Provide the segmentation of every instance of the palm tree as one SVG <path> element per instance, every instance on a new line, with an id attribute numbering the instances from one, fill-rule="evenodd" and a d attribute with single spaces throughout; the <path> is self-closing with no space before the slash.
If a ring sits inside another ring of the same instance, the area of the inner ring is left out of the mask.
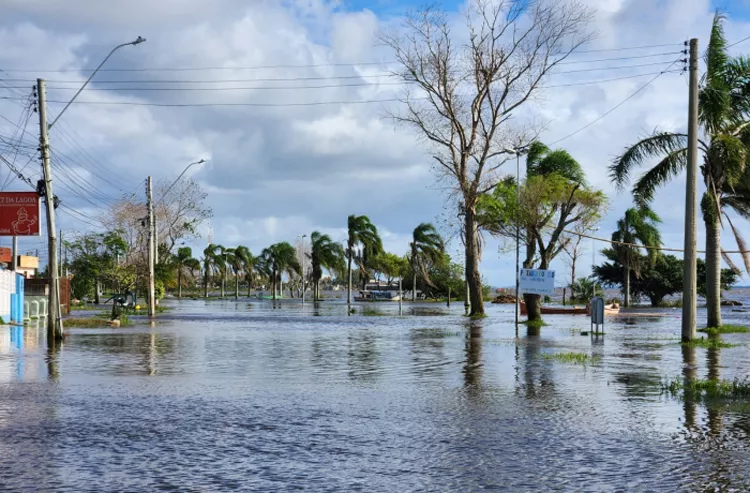
<path id="1" fill-rule="evenodd" d="M 319 283 L 322 277 L 323 269 L 340 273 L 344 271 L 345 267 L 345 256 L 343 247 L 338 243 L 333 241 L 329 235 L 314 231 L 311 235 L 311 252 L 310 256 L 312 267 L 313 297 L 314 301 L 319 301 Z"/>
<path id="2" fill-rule="evenodd" d="M 699 123 L 702 136 L 698 144 L 703 156 L 702 173 L 706 190 L 700 203 L 706 230 L 706 269 L 708 326 L 721 326 L 721 300 L 720 277 L 722 254 L 720 236 L 723 216 L 731 209 L 743 217 L 750 218 L 748 195 L 736 195 L 736 187 L 745 175 L 748 146 L 750 142 L 750 93 L 747 88 L 747 82 L 750 77 L 750 60 L 744 57 L 731 58 L 727 52 L 727 44 L 723 30 L 724 15 L 717 13 L 714 17 L 709 45 L 705 57 L 707 70 L 701 81 L 698 105 Z M 681 172 L 687 165 L 687 134 L 656 131 L 626 150 L 610 167 L 610 175 L 620 188 L 627 183 L 632 169 L 651 158 L 657 158 L 661 161 L 641 176 L 634 185 L 633 192 L 637 203 L 645 204 L 651 201 L 656 189 Z M 731 228 L 742 251 L 744 242 L 736 228 Z M 743 259 L 750 273 L 750 260 L 745 252 Z"/>
<path id="3" fill-rule="evenodd" d="M 225 297 L 225 288 L 227 273 L 229 262 L 229 257 L 231 254 L 231 249 L 228 249 L 221 245 L 217 245 L 216 248 L 217 252 L 213 261 L 215 267 L 221 275 L 220 295 L 221 299 Z"/>
<path id="4" fill-rule="evenodd" d="M 297 258 L 296 250 L 292 245 L 287 242 L 280 242 L 272 245 L 262 251 L 261 256 L 263 260 L 262 264 L 265 271 L 270 278 L 272 283 L 273 293 L 273 300 L 276 300 L 277 293 L 276 289 L 277 283 L 281 281 L 281 275 L 285 272 L 289 274 L 296 273 L 300 275 L 302 270 L 299 260 Z"/>
<path id="5" fill-rule="evenodd" d="M 631 246 L 637 244 L 657 247 L 661 246 L 661 237 L 657 226 L 661 221 L 658 215 L 646 207 L 640 208 L 630 208 L 625 211 L 625 215 L 617 223 L 617 229 L 612 235 L 612 241 L 626 243 L 630 245 L 623 245 L 615 244 L 614 249 L 617 253 L 619 262 L 624 266 L 623 286 L 624 294 L 624 306 L 628 308 L 631 304 L 630 287 L 631 270 L 639 277 L 642 266 L 639 260 L 644 257 L 632 254 L 637 247 Z M 653 264 L 658 256 L 659 251 L 655 249 L 647 249 L 647 259 Z"/>
<path id="6" fill-rule="evenodd" d="M 378 234 L 376 226 L 370 220 L 367 216 L 360 216 L 350 215 L 348 219 L 347 258 L 347 275 L 348 279 L 347 294 L 347 303 L 351 305 L 352 298 L 351 294 L 352 288 L 352 261 L 354 257 L 354 248 L 358 245 L 362 245 L 364 251 L 365 249 L 374 256 L 382 251 L 382 242 Z M 364 261 L 359 263 L 364 264 Z"/>
<path id="7" fill-rule="evenodd" d="M 203 252 L 204 256 L 204 297 L 208 298 L 208 289 L 211 272 L 216 268 L 219 249 L 223 247 L 210 243 Z"/>
<path id="8" fill-rule="evenodd" d="M 443 261 L 445 250 L 443 240 L 432 223 L 421 223 L 414 229 L 412 241 L 410 244 L 410 260 L 413 276 L 412 301 L 416 301 L 417 277 L 418 272 L 424 281 L 428 284 L 432 284 L 429 278 L 428 269 L 429 264 L 437 264 Z"/>
<path id="9" fill-rule="evenodd" d="M 177 253 L 173 258 L 173 264 L 177 271 L 178 277 L 178 298 L 182 298 L 182 279 L 184 270 L 187 269 L 193 270 L 199 261 L 192 257 L 192 251 L 190 247 L 180 247 L 177 252 Z"/>
<path id="10" fill-rule="evenodd" d="M 248 298 L 252 297 L 251 296 L 251 292 L 256 275 L 260 273 L 260 265 L 261 263 L 259 258 L 252 255 L 248 249 L 245 253 L 245 256 L 243 270 L 247 284 L 248 290 Z"/>
<path id="11" fill-rule="evenodd" d="M 235 276 L 235 299 L 239 299 L 239 289 L 240 273 L 246 269 L 249 259 L 252 255 L 247 247 L 240 245 L 233 249 L 231 249 L 230 264 Z"/>

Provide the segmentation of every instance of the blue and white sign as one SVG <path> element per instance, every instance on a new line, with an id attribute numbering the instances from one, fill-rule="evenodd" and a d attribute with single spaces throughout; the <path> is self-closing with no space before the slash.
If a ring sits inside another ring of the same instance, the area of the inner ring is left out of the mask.
<path id="1" fill-rule="evenodd" d="M 520 293 L 546 295 L 553 295 L 555 282 L 555 270 L 528 269 L 520 269 Z"/>

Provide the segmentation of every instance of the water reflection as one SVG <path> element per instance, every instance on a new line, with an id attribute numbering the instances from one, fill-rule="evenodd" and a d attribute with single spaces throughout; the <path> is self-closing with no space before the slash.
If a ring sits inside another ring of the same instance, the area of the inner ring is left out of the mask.
<path id="1" fill-rule="evenodd" d="M 488 490 L 533 491 L 609 491 L 743 491 L 747 462 L 748 412 L 661 395 L 660 378 L 737 377 L 747 366 L 743 349 L 708 352 L 665 340 L 680 328 L 662 321 L 655 326 L 608 324 L 606 340 L 583 337 L 571 331 L 580 321 L 551 317 L 543 335 L 532 329 L 513 339 L 512 311 L 500 306 L 488 319 L 471 323 L 458 313 L 436 315 L 434 303 L 419 309 L 429 315 L 396 317 L 397 305 L 376 306 L 385 316 L 346 316 L 346 303 L 302 304 L 255 302 L 251 312 L 236 304 L 188 300 L 175 315 L 162 315 L 154 329 L 144 320 L 124 329 L 71 330 L 63 347 L 33 349 L 34 339 L 29 329 L 0 337 L 0 367 L 25 378 L 0 379 L 0 485 L 9 490 L 107 490 L 152 491 L 159 489 L 221 491 L 231 488 L 264 491 L 301 489 L 341 491 Z M 544 353 L 583 352 L 599 358 L 601 363 L 584 365 L 544 358 Z M 64 475 L 33 465 L 52 460 Z"/>
<path id="2" fill-rule="evenodd" d="M 471 395 L 479 395 L 481 390 L 483 369 L 482 356 L 482 341 L 483 331 L 481 321 L 472 321 L 467 328 L 465 338 L 465 353 L 466 357 L 463 369 L 464 377 L 464 384 Z"/>
<path id="3" fill-rule="evenodd" d="M 693 346 L 681 345 L 681 349 L 683 362 L 683 386 L 688 389 L 689 384 L 695 380 L 697 375 L 696 360 L 696 348 Z M 683 403 L 685 420 L 684 424 L 687 429 L 692 432 L 698 430 L 697 417 L 697 404 L 694 399 L 685 397 Z"/>

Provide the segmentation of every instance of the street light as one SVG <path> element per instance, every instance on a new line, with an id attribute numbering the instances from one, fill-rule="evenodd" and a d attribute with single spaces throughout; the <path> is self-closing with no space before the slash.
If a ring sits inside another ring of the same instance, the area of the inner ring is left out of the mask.
<path id="1" fill-rule="evenodd" d="M 163 194 L 161 199 L 157 202 L 157 206 L 163 200 L 164 200 L 173 187 L 177 184 L 190 167 L 197 164 L 202 164 L 207 161 L 203 159 L 198 160 L 200 161 L 193 162 L 187 165 L 181 173 Z"/>
<path id="2" fill-rule="evenodd" d="M 307 236 L 306 233 L 298 236 L 302 241 L 302 264 L 301 268 L 302 288 L 302 306 L 305 302 L 305 257 L 304 244 L 304 240 Z"/>
<path id="3" fill-rule="evenodd" d="M 159 200 L 154 204 L 154 211 L 158 207 L 167 196 L 171 190 L 180 180 L 190 167 L 197 164 L 202 164 L 206 162 L 204 159 L 200 159 L 199 161 L 193 162 L 187 165 L 181 173 L 169 187 Z M 155 261 L 158 261 L 158 238 L 157 217 L 155 212 L 153 220 L 154 228 L 153 232 L 154 238 L 154 253 L 153 251 Z"/>
<path id="4" fill-rule="evenodd" d="M 37 78 L 37 89 L 39 101 L 40 147 L 43 166 L 43 177 L 45 185 L 46 206 L 47 212 L 48 246 L 49 252 L 48 267 L 50 284 L 49 299 L 50 314 L 48 318 L 48 335 L 51 342 L 62 339 L 63 329 L 61 309 L 57 251 L 57 245 L 54 204 L 55 200 L 52 183 L 52 173 L 49 153 L 50 147 L 48 134 L 50 130 L 115 51 L 124 46 L 136 45 L 146 41 L 140 35 L 135 41 L 116 46 L 92 73 L 82 86 L 51 123 L 47 123 L 45 80 Z"/>
<path id="5" fill-rule="evenodd" d="M 515 291 L 515 320 L 516 332 L 518 332 L 520 305 L 519 295 L 520 287 L 520 156 L 528 152 L 528 148 L 524 147 L 512 148 L 508 148 L 504 149 L 505 152 L 516 156 L 516 238 L 515 266 L 516 268 Z"/>
<path id="6" fill-rule="evenodd" d="M 114 52 L 123 47 L 132 45 L 133 46 L 140 44 L 147 40 L 139 35 L 138 38 L 131 42 L 121 44 L 113 48 L 107 56 L 92 73 L 89 77 L 57 116 L 53 122 L 48 125 L 48 129 L 51 129 L 65 111 L 85 88 L 99 70 L 106 62 L 110 58 Z"/>

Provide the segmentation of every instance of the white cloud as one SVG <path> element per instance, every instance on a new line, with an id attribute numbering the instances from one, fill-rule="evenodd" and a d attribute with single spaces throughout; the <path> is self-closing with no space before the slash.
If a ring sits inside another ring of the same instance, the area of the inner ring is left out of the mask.
<path id="1" fill-rule="evenodd" d="M 211 161 L 189 172 L 206 186 L 214 212 L 214 241 L 225 244 L 244 243 L 256 252 L 273 241 L 288 240 L 317 228 L 341 239 L 347 214 L 369 214 L 384 233 L 387 247 L 402 254 L 413 226 L 423 221 L 438 221 L 445 195 L 430 171 L 433 165 L 423 141 L 412 130 L 394 127 L 383 104 L 292 106 L 159 107 L 91 104 L 73 105 L 52 133 L 53 144 L 76 168 L 81 177 L 104 193 L 114 197 L 117 188 L 139 192 L 147 174 L 161 180 L 178 175 L 186 164 L 202 157 Z M 117 0 L 94 2 L 83 0 L 6 0 L 3 4 L 9 15 L 0 20 L 0 43 L 9 48 L 0 52 L 2 69 L 77 69 L 96 65 L 113 45 L 143 34 L 148 42 L 121 50 L 108 62 L 107 68 L 223 67 L 227 70 L 193 71 L 101 72 L 91 88 L 134 87 L 175 88 L 174 80 L 234 80 L 209 84 L 182 84 L 187 87 L 225 88 L 211 91 L 85 91 L 79 100 L 98 103 L 155 102 L 174 104 L 216 103 L 287 104 L 391 99 L 401 86 L 361 84 L 382 81 L 382 67 L 324 65 L 392 60 L 388 52 L 375 44 L 380 27 L 397 25 L 397 18 L 382 19 L 369 10 L 346 12 L 339 3 L 320 0 L 271 1 Z M 653 127 L 678 130 L 685 127 L 687 92 L 684 76 L 672 73 L 663 75 L 620 108 L 581 133 L 559 143 L 583 164 L 590 182 L 610 192 L 611 208 L 599 234 L 606 237 L 630 201 L 628 194 L 617 195 L 608 181 L 607 167 L 613 156 Z M 639 51 L 591 53 L 573 57 L 570 61 L 670 52 L 656 61 L 678 59 L 682 40 L 699 34 L 704 47 L 713 13 L 710 1 L 588 0 L 597 10 L 594 26 L 600 34 L 590 49 L 671 43 L 669 47 Z M 593 85 L 549 88 L 542 99 L 517 117 L 539 117 L 550 124 L 541 139 L 549 144 L 584 126 L 625 99 L 652 76 Z M 681 245 L 683 184 L 679 179 L 658 193 L 655 207 L 664 219 L 665 238 L 671 247 Z M 12 84 L 31 87 L 36 76 L 48 77 L 51 100 L 63 100 L 73 94 L 58 87 L 74 87 L 89 74 L 72 72 L 43 74 L 10 72 L 2 77 L 25 79 Z M 484 274 L 491 283 L 512 284 L 512 259 L 496 254 L 496 242 L 490 240 L 485 250 Z M 570 73 L 550 77 L 547 86 L 660 71 L 664 65 L 620 70 Z M 563 71 L 595 67 L 615 67 L 652 62 L 649 58 L 566 65 Z M 0 112 L 16 122 L 20 116 L 19 102 L 0 100 Z M 732 21 L 726 26 L 729 39 L 740 39 L 747 30 L 747 24 Z M 90 216 L 97 212 L 73 193 L 62 198 Z M 29 91 L 0 89 L 0 96 L 16 97 Z M 101 84 L 117 79 L 160 83 Z M 0 120 L 0 133 L 10 135 L 15 128 Z M 85 227 L 69 218 L 62 218 L 64 228 Z M 104 183 L 98 176 L 107 176 L 117 187 Z M 457 15 L 457 33 L 465 31 Z M 62 105 L 50 104 L 53 116 Z M 32 118 L 31 141 L 36 132 Z"/>

